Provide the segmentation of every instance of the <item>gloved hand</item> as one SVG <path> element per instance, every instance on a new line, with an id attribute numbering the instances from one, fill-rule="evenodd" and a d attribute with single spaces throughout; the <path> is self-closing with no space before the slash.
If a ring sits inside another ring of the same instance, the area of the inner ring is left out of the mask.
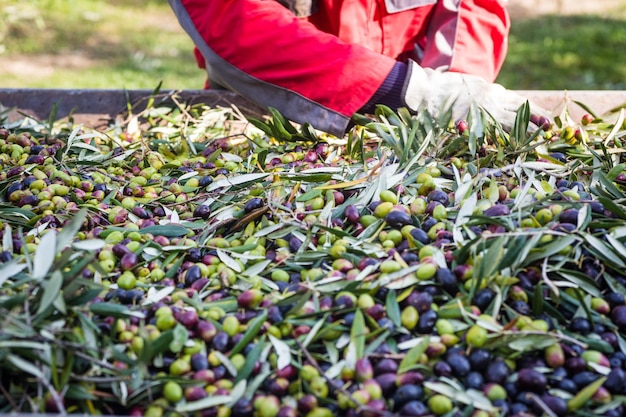
<path id="1" fill-rule="evenodd" d="M 438 71 L 428 68 L 423 68 L 413 61 L 409 60 L 407 64 L 408 69 L 403 91 L 404 99 L 408 108 L 413 111 L 417 111 L 421 107 L 426 108 L 432 115 L 437 116 L 439 111 L 453 99 L 452 112 L 455 121 L 467 118 L 472 101 L 492 115 L 506 130 L 511 130 L 514 124 L 517 110 L 525 103 L 527 99 L 509 90 L 505 89 L 502 85 L 488 82 L 481 77 L 459 73 Z M 533 103 L 529 103 L 531 115 L 542 116 L 551 119 L 548 112 Z M 535 129 L 539 126 L 533 125 Z"/>

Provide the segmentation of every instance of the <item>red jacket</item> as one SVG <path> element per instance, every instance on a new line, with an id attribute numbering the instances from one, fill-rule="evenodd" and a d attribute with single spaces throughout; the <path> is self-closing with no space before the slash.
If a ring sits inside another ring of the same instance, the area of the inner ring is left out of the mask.
<path id="1" fill-rule="evenodd" d="M 344 133 L 351 116 L 365 105 L 385 79 L 396 61 L 412 58 L 423 66 L 480 75 L 489 81 L 494 80 L 505 58 L 509 20 L 504 0 L 317 0 L 318 11 L 307 17 L 297 17 L 290 10 L 274 0 L 168 0 L 179 21 L 196 45 L 200 65 L 207 69 L 210 85 L 230 89 L 265 107 L 275 107 L 288 118 L 301 123 L 308 120 L 315 128 L 340 135 Z"/>

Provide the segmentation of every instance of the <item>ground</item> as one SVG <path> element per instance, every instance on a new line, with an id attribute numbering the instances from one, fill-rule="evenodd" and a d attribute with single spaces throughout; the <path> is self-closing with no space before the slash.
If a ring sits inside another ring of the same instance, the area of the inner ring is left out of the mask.
<path id="1" fill-rule="evenodd" d="M 71 88 L 154 88 L 159 81 L 163 81 L 163 88 L 202 88 L 205 75 L 195 67 L 191 53 L 192 45 L 167 6 L 160 2 L 148 2 L 147 8 L 133 2 L 110 2 L 105 9 L 95 2 L 76 1 L 70 9 L 62 10 L 64 2 L 48 2 L 45 7 L 37 0 L 16 1 L 0 0 L 0 57 L 3 63 L 0 67 L 0 87 Z M 516 0 L 508 3 L 513 23 L 546 14 L 570 15 L 591 13 L 604 17 L 626 17 L 625 0 L 577 0 L 575 10 L 569 1 Z M 550 84 L 545 75 L 528 80 L 507 77 L 497 80 L 507 87 L 517 89 L 561 89 L 559 84 Z M 597 85 L 575 84 L 569 80 L 568 88 L 581 89 L 614 89 L 619 87 L 614 79 L 623 79 L 619 73 L 623 65 L 619 64 L 614 66 L 610 81 Z M 602 77 L 602 71 L 595 68 L 584 68 L 586 73 Z M 518 58 L 510 51 L 512 66 L 518 67 Z M 546 80 L 545 85 L 538 85 L 537 79 Z M 581 51 L 581 56 L 590 57 L 587 51 Z M 505 66 L 503 72 L 509 72 L 511 65 Z M 565 50 L 566 58 L 572 54 Z M 597 27 L 604 26 L 596 22 Z M 567 74 L 560 78 L 567 79 Z"/>

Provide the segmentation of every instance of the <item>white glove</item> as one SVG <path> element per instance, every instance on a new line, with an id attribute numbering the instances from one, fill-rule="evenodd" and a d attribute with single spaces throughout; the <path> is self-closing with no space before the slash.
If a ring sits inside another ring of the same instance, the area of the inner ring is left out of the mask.
<path id="1" fill-rule="evenodd" d="M 436 118 L 441 110 L 452 102 L 452 114 L 455 122 L 467 118 L 472 101 L 492 115 L 506 130 L 511 130 L 514 124 L 517 110 L 525 103 L 527 99 L 504 88 L 501 84 L 490 83 L 478 76 L 452 72 L 444 72 L 421 67 L 413 61 L 408 60 L 408 70 L 403 92 L 405 102 L 408 108 L 415 112 L 421 108 L 427 109 Z M 548 112 L 530 102 L 530 114 L 537 116 L 542 116 L 550 119 Z"/>

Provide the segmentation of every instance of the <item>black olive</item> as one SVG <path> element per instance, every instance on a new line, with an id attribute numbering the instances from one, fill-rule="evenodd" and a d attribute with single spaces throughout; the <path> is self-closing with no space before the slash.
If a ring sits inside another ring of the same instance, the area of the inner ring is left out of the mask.
<path id="1" fill-rule="evenodd" d="M 385 221 L 389 226 L 393 228 L 398 229 L 402 228 L 403 226 L 412 224 L 412 219 L 410 215 L 404 211 L 400 210 L 391 210 L 385 217 Z"/>
<path id="2" fill-rule="evenodd" d="M 490 382 L 497 383 L 501 385 L 505 382 L 510 372 L 509 368 L 503 360 L 498 359 L 488 364 L 485 374 L 485 381 Z"/>
<path id="3" fill-rule="evenodd" d="M 467 375 L 465 379 L 465 387 L 469 389 L 470 388 L 478 390 L 482 390 L 484 383 L 484 379 L 481 373 L 476 371 L 472 371 L 467 374 Z"/>
<path id="4" fill-rule="evenodd" d="M 398 387 L 392 398 L 393 398 L 394 410 L 398 411 L 404 405 L 410 401 L 420 400 L 424 395 L 424 391 L 422 387 L 418 385 L 409 384 Z"/>
<path id="5" fill-rule="evenodd" d="M 244 206 L 244 212 L 249 213 L 253 211 L 261 208 L 264 206 L 264 202 L 262 198 L 256 197 L 253 198 L 249 200 L 248 200 Z"/>

